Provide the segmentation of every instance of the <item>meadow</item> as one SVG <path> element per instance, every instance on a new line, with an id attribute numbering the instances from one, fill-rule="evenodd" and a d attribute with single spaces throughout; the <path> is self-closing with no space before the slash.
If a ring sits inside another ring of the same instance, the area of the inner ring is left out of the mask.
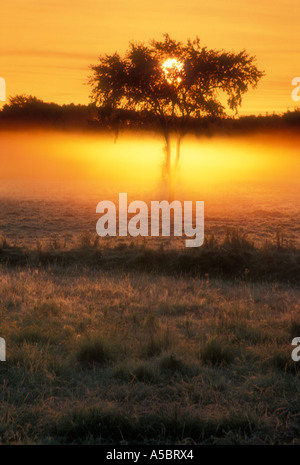
<path id="1" fill-rule="evenodd" d="M 298 444 L 300 421 L 298 393 L 300 388 L 299 365 L 291 359 L 291 339 L 300 334 L 299 252 L 274 242 L 262 247 L 254 247 L 234 229 L 221 241 L 208 241 L 199 249 L 198 268 L 194 260 L 189 270 L 181 248 L 156 247 L 150 243 L 126 241 L 99 240 L 94 236 L 80 236 L 76 247 L 57 242 L 48 242 L 32 248 L 17 248 L 3 238 L 0 243 L 1 272 L 0 276 L 0 335 L 6 339 L 8 355 L 7 362 L 1 364 L 0 443 L 8 444 Z M 269 270 L 275 271 L 266 279 L 258 278 L 255 272 L 261 275 L 262 255 L 269 258 Z M 238 272 L 238 256 L 243 264 L 250 252 L 253 261 Z M 292 263 L 294 280 L 287 279 Z M 221 258 L 232 267 L 222 269 Z M 213 266 L 211 257 L 215 257 L 220 267 Z M 231 257 L 236 257 L 235 267 Z"/>
<path id="2" fill-rule="evenodd" d="M 115 200 L 119 192 L 128 192 L 130 199 L 158 200 L 165 197 L 166 184 L 161 175 L 162 140 L 128 136 L 113 144 L 110 135 L 102 138 L 97 134 L 21 130 L 1 132 L 0 235 L 0 336 L 6 340 L 7 362 L 0 362 L 0 444 L 300 444 L 299 362 L 292 361 L 292 338 L 300 336 L 300 302 L 299 185 L 298 136 L 266 134 L 246 137 L 187 140 L 183 148 L 177 183 L 178 199 L 205 200 L 205 240 L 203 246 L 191 250 L 184 246 L 184 237 L 99 238 L 96 234 L 96 206 L 101 199 Z"/>

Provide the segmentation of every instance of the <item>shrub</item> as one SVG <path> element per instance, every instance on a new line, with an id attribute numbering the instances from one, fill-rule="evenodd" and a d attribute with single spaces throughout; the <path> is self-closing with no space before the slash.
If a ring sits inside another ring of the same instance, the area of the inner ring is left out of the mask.
<path id="1" fill-rule="evenodd" d="M 225 345 L 225 342 L 222 342 L 216 339 L 212 339 L 204 345 L 200 350 L 199 356 L 200 360 L 204 363 L 209 363 L 215 365 L 220 365 L 227 364 L 231 363 L 234 359 L 234 353 L 231 347 Z"/>
<path id="2" fill-rule="evenodd" d="M 162 357 L 159 363 L 159 364 L 161 371 L 179 372 L 182 373 L 185 371 L 185 366 L 184 364 L 175 354 L 171 353 L 172 354 L 167 354 Z"/>
<path id="3" fill-rule="evenodd" d="M 289 330 L 291 338 L 298 337 L 300 337 L 300 322 L 298 321 L 292 320 L 290 324 Z"/>
<path id="4" fill-rule="evenodd" d="M 103 364 L 108 362 L 114 359 L 116 355 L 115 351 L 112 346 L 105 341 L 101 337 L 97 336 L 95 337 L 86 339 L 81 342 L 76 353 L 76 357 L 77 361 L 85 363 L 98 363 Z"/>
<path id="5" fill-rule="evenodd" d="M 155 333 L 151 331 L 146 341 L 142 346 L 141 353 L 144 358 L 149 358 L 159 356 L 163 351 L 167 351 L 171 348 L 172 344 L 169 331 L 168 329 L 163 332 L 159 332 Z"/>
<path id="6" fill-rule="evenodd" d="M 291 351 L 287 352 L 288 351 L 278 351 L 280 350 L 276 351 L 268 362 L 272 365 L 271 366 L 281 371 L 282 371 L 293 374 L 299 373 L 299 371 L 300 367 L 298 363 L 292 360 L 291 355 Z"/>

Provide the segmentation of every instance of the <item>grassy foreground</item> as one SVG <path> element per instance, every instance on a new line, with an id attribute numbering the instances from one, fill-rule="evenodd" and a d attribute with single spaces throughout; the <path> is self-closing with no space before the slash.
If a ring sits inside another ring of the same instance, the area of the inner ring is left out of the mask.
<path id="1" fill-rule="evenodd" d="M 0 270 L 0 336 L 5 338 L 7 346 L 7 362 L 0 362 L 0 444 L 28 443 L 33 444 L 138 444 L 271 444 L 300 443 L 299 365 L 291 360 L 292 338 L 300 335 L 300 290 L 295 282 L 288 283 L 275 279 L 267 281 L 248 279 L 248 272 L 229 280 L 208 274 L 168 273 L 163 266 L 159 274 L 154 268 L 122 267 L 100 260 L 103 255 L 86 243 L 85 258 L 74 263 L 48 258 L 65 253 L 58 248 L 26 252 L 27 262 L 3 260 Z M 10 254 L 16 258 L 17 251 L 2 243 L 2 258 Z M 106 250 L 114 257 L 124 251 L 122 245 L 116 250 Z M 103 266 L 94 267 L 97 255 Z M 297 265 L 296 252 L 289 252 Z"/>

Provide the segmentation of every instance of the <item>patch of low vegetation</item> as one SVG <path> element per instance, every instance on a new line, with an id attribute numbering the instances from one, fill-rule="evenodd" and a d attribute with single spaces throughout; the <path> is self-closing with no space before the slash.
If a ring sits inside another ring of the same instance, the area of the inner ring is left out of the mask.
<path id="1" fill-rule="evenodd" d="M 235 354 L 233 348 L 224 341 L 220 340 L 216 338 L 213 338 L 206 343 L 200 348 L 199 355 L 199 359 L 204 363 L 208 363 L 214 365 L 225 365 L 230 363 L 234 360 Z"/>
<path id="2" fill-rule="evenodd" d="M 37 248 L 27 248 L 16 246 L 9 246 L 5 238 L 0 239 L 0 262 L 12 266 L 20 266 L 26 264 L 33 267 L 56 265 L 67 267 L 84 266 L 106 271 L 119 270 L 126 272 L 154 272 L 162 275 L 177 276 L 184 275 L 196 277 L 203 277 L 207 276 L 220 279 L 239 279 L 243 281 L 265 281 L 298 283 L 300 279 L 300 251 L 277 237 L 273 242 L 266 242 L 262 245 L 257 246 L 242 232 L 234 228 L 227 228 L 222 239 L 218 239 L 212 234 L 206 238 L 203 246 L 197 249 L 187 249 L 183 247 L 164 248 L 162 242 L 159 247 L 152 247 L 151 237 L 141 242 L 121 241 L 111 246 L 97 236 L 84 234 L 77 241 L 68 246 L 65 241 L 57 237 L 52 238 L 47 246 L 38 244 Z"/>
<path id="3" fill-rule="evenodd" d="M 124 409 L 102 407 L 97 409 L 86 408 L 82 409 L 73 409 L 66 414 L 61 416 L 54 426 L 52 432 L 60 439 L 62 443 L 75 441 L 81 443 L 105 443 L 105 438 L 110 437 L 115 442 L 120 442 L 128 444 L 138 438 L 140 443 L 166 443 L 187 444 L 192 443 L 190 438 L 194 438 L 194 442 L 201 443 L 208 441 L 213 437 L 220 438 L 230 433 L 235 433 L 240 437 L 250 435 L 259 428 L 263 432 L 268 424 L 256 413 L 242 410 L 223 412 L 214 415 L 201 411 L 194 411 L 190 409 L 174 408 L 167 412 L 167 410 L 159 411 L 155 407 L 152 413 L 134 415 Z"/>
<path id="4" fill-rule="evenodd" d="M 168 350 L 174 345 L 174 341 L 170 332 L 168 328 L 164 330 L 151 331 L 147 334 L 142 342 L 140 351 L 141 357 L 146 358 L 157 357 L 163 352 Z"/>
<path id="5" fill-rule="evenodd" d="M 278 349 L 273 353 L 268 362 L 271 366 L 280 371 L 282 371 L 286 373 L 296 374 L 300 373 L 300 367 L 298 363 L 292 360 L 291 355 L 291 351 L 286 348 L 285 350 L 283 349 L 280 350 Z"/>
<path id="6" fill-rule="evenodd" d="M 115 344 L 110 343 L 106 341 L 100 336 L 92 336 L 91 338 L 87 337 L 79 343 L 76 352 L 76 360 L 83 363 L 90 364 L 96 363 L 100 364 L 104 364 L 108 362 L 112 361 L 116 359 L 120 348 Z"/>

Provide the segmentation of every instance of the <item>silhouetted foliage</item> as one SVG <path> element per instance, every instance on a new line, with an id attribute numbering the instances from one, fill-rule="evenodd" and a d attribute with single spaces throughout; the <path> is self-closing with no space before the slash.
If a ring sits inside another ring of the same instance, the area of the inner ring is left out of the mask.
<path id="1" fill-rule="evenodd" d="M 47 103 L 31 95 L 25 95 L 17 95 L 9 98 L 9 103 L 4 105 L 2 110 L 0 113 L 0 121 L 14 124 L 31 125 L 49 125 L 51 126 L 76 125 L 76 126 L 85 124 L 92 113 L 93 105 L 76 105 L 72 104 L 64 105 L 59 105 L 55 103 Z"/>
<path id="2" fill-rule="evenodd" d="M 110 127 L 116 130 L 116 126 L 134 131 L 139 129 L 146 130 L 157 130 L 157 123 L 155 118 L 150 112 L 119 109 L 114 112 L 115 125 L 112 125 L 112 120 L 110 115 L 104 107 L 98 108 L 94 104 L 84 105 L 47 103 L 32 96 L 18 95 L 9 99 L 9 103 L 4 105 L 0 113 L 0 127 L 15 125 L 24 126 L 50 126 L 56 128 L 72 126 L 82 129 L 89 129 L 97 131 L 103 131 Z M 190 117 L 185 130 L 190 134 L 210 136 L 218 134 L 230 136 L 242 134 L 253 134 L 258 131 L 296 130 L 297 133 L 300 125 L 300 108 L 282 114 L 254 115 L 222 118 L 204 117 L 196 118 Z M 174 119 L 174 127 L 176 127 L 176 119 Z"/>

